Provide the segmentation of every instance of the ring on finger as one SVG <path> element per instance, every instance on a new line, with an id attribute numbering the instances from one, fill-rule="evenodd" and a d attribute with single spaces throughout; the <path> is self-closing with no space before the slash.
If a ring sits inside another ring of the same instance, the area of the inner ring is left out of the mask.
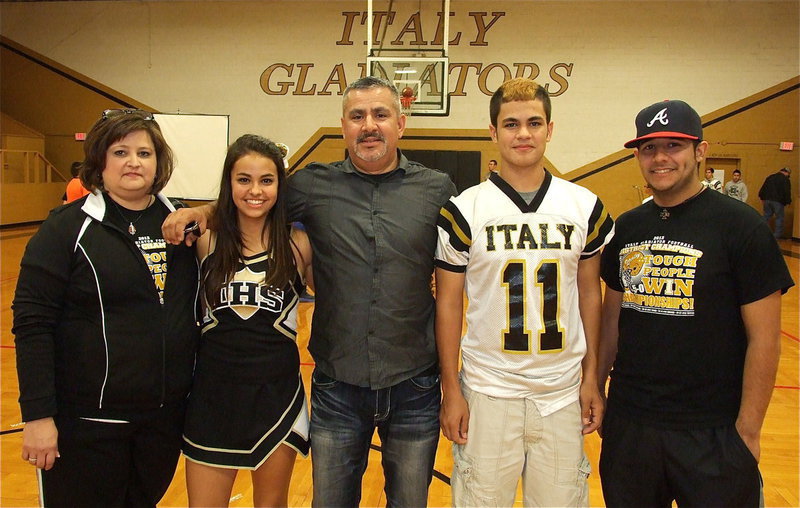
<path id="1" fill-rule="evenodd" d="M 29 458 L 28 461 L 33 464 L 37 462 L 37 458 Z"/>

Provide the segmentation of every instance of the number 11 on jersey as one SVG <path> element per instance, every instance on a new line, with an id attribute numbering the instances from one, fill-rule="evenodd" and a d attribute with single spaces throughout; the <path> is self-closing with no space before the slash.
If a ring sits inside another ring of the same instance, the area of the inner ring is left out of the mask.
<path id="1" fill-rule="evenodd" d="M 539 352 L 557 352 L 563 349 L 563 330 L 558 321 L 559 311 L 559 265 L 557 260 L 542 260 L 535 270 L 535 283 L 540 289 L 540 305 L 526 306 L 526 284 L 530 283 L 526 274 L 526 262 L 522 260 L 510 260 L 502 271 L 502 285 L 506 288 L 507 318 L 507 327 L 503 332 L 503 350 L 512 353 L 531 353 L 531 333 L 527 328 L 527 309 L 540 307 L 542 327 L 538 332 Z"/>

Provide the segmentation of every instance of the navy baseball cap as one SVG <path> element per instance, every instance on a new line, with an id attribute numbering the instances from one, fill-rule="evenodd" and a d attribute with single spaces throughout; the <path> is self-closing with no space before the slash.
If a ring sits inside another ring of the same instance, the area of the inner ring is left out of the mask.
<path id="1" fill-rule="evenodd" d="M 627 148 L 638 147 L 642 140 L 653 138 L 682 138 L 694 140 L 703 140 L 701 119 L 697 112 L 685 102 L 678 100 L 666 100 L 651 105 L 641 110 L 638 114 L 635 121 L 638 136 L 623 145 Z"/>

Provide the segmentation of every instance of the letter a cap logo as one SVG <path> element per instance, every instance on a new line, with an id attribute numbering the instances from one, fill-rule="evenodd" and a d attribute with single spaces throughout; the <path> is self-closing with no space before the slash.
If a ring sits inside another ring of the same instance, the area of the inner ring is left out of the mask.
<path id="1" fill-rule="evenodd" d="M 641 110 L 638 114 L 635 121 L 638 136 L 623 145 L 627 148 L 638 147 L 642 140 L 653 138 L 682 138 L 696 140 L 703 140 L 701 119 L 696 111 L 685 102 L 678 100 L 666 100 L 651 105 Z"/>

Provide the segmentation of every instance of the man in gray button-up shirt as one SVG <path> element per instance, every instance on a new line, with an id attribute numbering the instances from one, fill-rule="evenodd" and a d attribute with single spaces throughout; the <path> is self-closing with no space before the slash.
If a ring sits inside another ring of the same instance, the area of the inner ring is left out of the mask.
<path id="1" fill-rule="evenodd" d="M 398 92 L 389 82 L 368 76 L 350 85 L 344 95 L 342 126 L 349 159 L 331 164 L 312 164 L 289 178 L 288 203 L 290 216 L 304 224 L 312 244 L 316 300 L 309 348 L 317 365 L 312 378 L 312 407 L 311 440 L 315 506 L 358 506 L 371 438 L 377 426 L 381 440 L 388 506 L 425 506 L 438 439 L 439 384 L 433 327 L 434 305 L 430 285 L 437 234 L 436 221 L 440 208 L 457 189 L 446 174 L 407 160 L 396 147 L 405 127 L 405 117 L 400 114 Z"/>
<path id="2" fill-rule="evenodd" d="M 398 150 L 393 150 L 394 167 L 389 173 L 371 174 L 360 171 L 351 159 L 330 164 L 313 164 L 295 174 L 290 181 L 290 214 L 304 224 L 309 234 L 314 252 L 314 277 L 316 297 L 309 348 L 316 362 L 316 367 L 330 377 L 353 385 L 375 389 L 390 387 L 435 365 L 437 358 L 433 336 L 433 299 L 430 288 L 430 275 L 433 264 L 436 228 L 434 220 L 444 200 L 453 194 L 453 184 L 446 175 L 409 161 Z"/>

